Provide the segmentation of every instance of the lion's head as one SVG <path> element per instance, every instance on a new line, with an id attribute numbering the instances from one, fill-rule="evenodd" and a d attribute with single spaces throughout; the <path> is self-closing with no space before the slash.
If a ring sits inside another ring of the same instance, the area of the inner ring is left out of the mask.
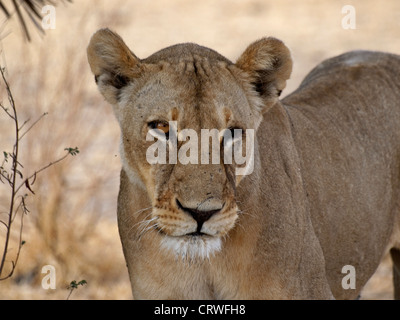
<path id="1" fill-rule="evenodd" d="M 118 35 L 107 29 L 103 29 L 94 34 L 88 47 L 88 59 L 97 84 L 104 97 L 113 107 L 121 129 L 121 153 L 123 169 L 127 174 L 131 183 L 146 189 L 152 208 L 151 217 L 146 220 L 163 235 L 162 245 L 174 250 L 178 255 L 205 257 L 221 248 L 221 240 L 235 224 L 240 212 L 235 199 L 235 191 L 244 175 L 235 175 L 235 168 L 241 165 L 233 161 L 229 165 L 222 155 L 217 163 L 211 163 L 213 139 L 206 150 L 202 149 L 197 155 L 198 163 L 177 161 L 169 150 L 175 147 L 177 152 L 183 151 L 190 139 L 178 139 L 175 146 L 168 141 L 173 133 L 178 133 L 185 129 L 191 129 L 201 139 L 201 128 L 223 132 L 241 129 L 243 134 L 248 129 L 257 130 L 264 113 L 275 104 L 290 75 L 292 65 L 289 50 L 281 41 L 273 38 L 264 38 L 250 45 L 235 64 L 213 50 L 191 43 L 181 44 L 166 48 L 142 60 L 133 54 Z M 167 163 L 151 163 L 148 158 L 149 148 L 164 137 L 167 146 Z M 217 145 L 222 146 L 219 153 L 223 154 L 225 136 L 219 135 Z M 156 139 L 148 139 L 149 130 L 155 133 Z M 202 157 L 209 158 L 209 163 L 201 162 Z"/>

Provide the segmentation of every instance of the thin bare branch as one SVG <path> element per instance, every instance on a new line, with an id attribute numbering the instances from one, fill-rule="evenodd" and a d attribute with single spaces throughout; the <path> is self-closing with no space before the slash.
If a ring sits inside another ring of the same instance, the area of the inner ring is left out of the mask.
<path id="1" fill-rule="evenodd" d="M 29 210 L 26 208 L 25 203 L 25 199 L 27 195 L 23 195 L 25 196 L 21 196 L 21 201 L 17 208 L 14 210 L 14 214 L 12 220 L 13 223 L 20 209 L 22 208 L 23 213 L 25 214 L 29 213 Z"/>
<path id="2" fill-rule="evenodd" d="M 6 228 L 7 230 L 8 228 L 8 226 L 4 221 L 0 220 L 0 223 L 4 225 Z"/>
<path id="3" fill-rule="evenodd" d="M 28 129 L 20 136 L 20 140 L 32 129 L 35 125 L 47 115 L 49 114 L 46 112 L 42 114 Z M 20 129 L 21 130 L 23 126 L 23 124 Z"/>
<path id="4" fill-rule="evenodd" d="M 24 243 L 22 240 L 23 226 L 24 217 L 26 213 L 27 209 L 25 203 L 25 197 L 21 197 L 21 202 L 18 208 L 22 206 L 23 210 L 23 212 L 21 215 L 20 227 L 19 234 L 19 243 L 17 252 L 15 258 L 15 260 L 11 261 L 12 265 L 12 266 L 11 270 L 9 274 L 3 278 L 0 278 L 0 281 L 10 278 L 13 275 L 17 265 L 20 255 L 21 250 Z"/>
<path id="5" fill-rule="evenodd" d="M 30 117 L 29 119 L 25 120 L 23 124 L 20 126 L 19 131 L 21 131 L 26 124 L 30 121 Z"/>
<path id="6" fill-rule="evenodd" d="M 10 278 L 13 274 L 16 266 L 14 261 L 11 261 L 12 264 L 12 268 L 9 274 L 4 277 L 1 278 L 0 276 L 0 281 L 6 280 L 6 279 Z"/>
<path id="7" fill-rule="evenodd" d="M 67 158 L 70 153 L 68 151 L 64 156 L 48 164 L 36 171 L 34 173 L 24 180 L 24 182 L 19 185 L 16 189 L 16 193 L 25 185 L 25 181 L 34 178 L 36 179 L 36 175 L 41 172 L 58 163 Z"/>
<path id="8" fill-rule="evenodd" d="M 0 106 L 5 112 L 8 116 L 14 120 L 15 120 L 12 114 L 10 114 L 7 108 L 5 108 L 1 103 Z"/>
<path id="9" fill-rule="evenodd" d="M 16 266 L 18 262 L 22 246 L 23 246 L 22 237 L 24 221 L 24 216 L 25 216 L 27 212 L 26 213 L 25 197 L 22 197 L 21 201 L 23 209 L 23 213 L 21 215 L 20 227 L 19 234 L 19 244 L 16 256 L 14 261 Z M 15 268 L 16 267 L 12 268 L 15 269 Z"/>
<path id="10" fill-rule="evenodd" d="M 14 210 L 16 191 L 15 192 L 16 179 L 18 171 L 17 167 L 18 165 L 19 139 L 19 129 L 17 113 L 13 96 L 9 85 L 4 73 L 4 69 L 0 67 L 0 72 L 4 83 L 6 87 L 10 104 L 13 111 L 13 118 L 15 126 L 15 141 L 13 154 L 12 169 L 12 175 L 10 184 L 11 188 L 10 199 L 10 204 L 8 220 L 8 227 L 5 240 L 4 248 L 0 264 L 0 278 L 3 271 L 8 249 L 10 239 L 12 222 L 12 214 Z M 7 278 L 13 274 L 11 273 Z"/>

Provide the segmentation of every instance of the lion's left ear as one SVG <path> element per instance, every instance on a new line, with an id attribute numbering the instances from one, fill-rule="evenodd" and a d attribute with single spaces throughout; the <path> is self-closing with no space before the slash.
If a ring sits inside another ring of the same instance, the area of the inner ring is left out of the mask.
<path id="1" fill-rule="evenodd" d="M 261 39 L 251 44 L 244 52 L 236 62 L 236 66 L 243 70 L 248 74 L 249 74 L 251 83 L 262 98 L 270 102 L 277 99 L 286 85 L 286 80 L 289 79 L 292 69 L 292 61 L 290 52 L 283 42 L 275 38 L 270 37 Z"/>

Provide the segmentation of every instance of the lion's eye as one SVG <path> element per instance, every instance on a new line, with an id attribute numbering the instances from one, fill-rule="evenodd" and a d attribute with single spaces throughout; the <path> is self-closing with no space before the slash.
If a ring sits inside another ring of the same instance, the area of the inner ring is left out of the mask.
<path id="1" fill-rule="evenodd" d="M 158 129 L 160 132 L 158 132 L 164 134 L 166 139 L 168 140 L 169 138 L 169 129 L 170 131 L 169 125 L 167 122 L 163 121 L 152 121 L 148 123 L 148 124 L 149 129 L 155 129 L 157 133 Z"/>
<path id="2" fill-rule="evenodd" d="M 231 136 L 233 140 L 235 137 L 235 131 L 236 133 L 236 137 L 238 137 L 244 135 L 244 130 L 242 128 L 236 127 L 230 127 L 227 129 L 231 132 Z"/>
<path id="3" fill-rule="evenodd" d="M 237 139 L 242 137 L 243 135 L 244 137 L 244 131 L 242 128 L 236 127 L 228 127 L 224 133 L 222 140 L 222 144 L 227 148 L 232 147 L 232 145 Z M 236 132 L 236 136 L 235 134 Z"/>
<path id="4" fill-rule="evenodd" d="M 169 124 L 167 122 L 161 121 L 153 121 L 148 124 L 148 125 L 150 129 L 157 129 L 161 131 L 165 134 L 167 134 L 169 131 Z"/>

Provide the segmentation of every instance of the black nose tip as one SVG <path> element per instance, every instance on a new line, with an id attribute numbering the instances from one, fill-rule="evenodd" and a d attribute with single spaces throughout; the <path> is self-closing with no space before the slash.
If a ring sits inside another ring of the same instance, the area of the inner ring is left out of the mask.
<path id="1" fill-rule="evenodd" d="M 177 206 L 182 210 L 190 214 L 196 221 L 198 225 L 197 232 L 200 233 L 201 228 L 204 222 L 205 222 L 212 217 L 211 216 L 220 211 L 222 209 L 211 210 L 207 211 L 203 211 L 193 208 L 187 208 L 182 206 L 182 205 L 177 198 L 176 200 Z"/>

